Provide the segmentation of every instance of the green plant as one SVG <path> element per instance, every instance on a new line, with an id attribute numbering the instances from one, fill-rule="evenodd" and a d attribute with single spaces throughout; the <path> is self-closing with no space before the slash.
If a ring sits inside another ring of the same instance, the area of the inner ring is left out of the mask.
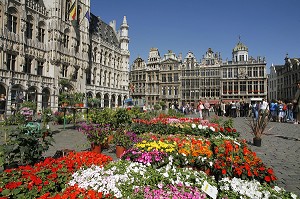
<path id="1" fill-rule="evenodd" d="M 223 123 L 223 127 L 226 128 L 231 128 L 232 130 L 233 126 L 233 122 L 234 122 L 232 118 L 228 118 L 230 119 L 224 121 Z"/>
<path id="2" fill-rule="evenodd" d="M 88 124 L 84 122 L 81 122 L 79 130 L 81 131 L 87 136 L 87 140 L 92 144 L 102 145 L 106 143 L 108 139 L 108 136 L 112 133 L 112 129 L 110 124 Z"/>
<path id="3" fill-rule="evenodd" d="M 61 93 L 60 93 L 58 97 L 59 105 L 61 105 L 65 103 L 69 104 L 70 102 L 70 97 L 68 93 L 64 92 L 63 92 Z"/>
<path id="4" fill-rule="evenodd" d="M 160 110 L 161 109 L 161 105 L 159 104 L 155 104 L 154 106 L 154 110 Z"/>
<path id="5" fill-rule="evenodd" d="M 53 140 L 51 130 L 43 128 L 42 130 L 28 126 L 19 126 L 19 127 L 6 132 L 6 138 L 5 142 L 1 147 L 1 151 L 2 163 L 8 165 L 15 163 L 18 165 L 32 164 L 40 160 L 41 160 L 43 152 L 47 151 L 52 144 Z"/>
<path id="6" fill-rule="evenodd" d="M 47 108 L 43 110 L 42 115 L 43 126 L 46 127 L 47 124 L 48 126 L 48 124 L 52 119 L 52 112 L 51 108 Z"/>
<path id="7" fill-rule="evenodd" d="M 76 92 L 72 94 L 71 97 L 73 99 L 73 103 L 75 104 L 78 103 L 82 103 L 84 99 L 85 95 L 85 94 L 80 92 Z"/>
<path id="8" fill-rule="evenodd" d="M 89 111 L 89 119 L 91 123 L 100 124 L 112 124 L 114 120 L 114 113 L 115 111 L 109 108 L 105 108 L 102 110 L 101 110 L 94 108 Z"/>
<path id="9" fill-rule="evenodd" d="M 270 112 L 267 108 L 259 113 L 259 115 L 257 119 L 253 118 L 252 121 L 251 119 L 248 125 L 251 129 L 251 131 L 250 133 L 256 138 L 261 139 L 261 138 L 265 131 L 265 129 L 267 126 L 269 122 L 269 116 Z"/>
<path id="10" fill-rule="evenodd" d="M 128 125 L 131 124 L 132 120 L 130 113 L 126 109 L 122 108 L 118 108 L 114 114 L 113 117 L 114 118 L 113 122 L 113 126 L 117 128 L 118 127 L 123 127 Z"/>
<path id="11" fill-rule="evenodd" d="M 36 103 L 36 102 L 29 101 L 25 101 L 21 104 L 21 108 L 29 108 L 31 110 L 36 111 L 37 106 Z"/>
<path id="12" fill-rule="evenodd" d="M 130 137 L 131 134 L 122 128 L 120 128 L 115 131 L 114 131 L 113 135 L 114 135 L 112 142 L 117 146 L 122 146 L 126 148 L 127 149 L 131 148 L 133 145 L 134 144 L 131 138 Z"/>

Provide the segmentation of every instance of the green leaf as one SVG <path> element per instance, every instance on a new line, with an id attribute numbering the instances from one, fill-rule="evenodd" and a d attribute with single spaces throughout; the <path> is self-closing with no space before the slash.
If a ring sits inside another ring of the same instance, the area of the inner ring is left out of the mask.
<path id="1" fill-rule="evenodd" d="M 8 189 L 6 189 L 2 191 L 2 195 L 4 196 L 8 196 L 10 194 L 10 190 Z"/>

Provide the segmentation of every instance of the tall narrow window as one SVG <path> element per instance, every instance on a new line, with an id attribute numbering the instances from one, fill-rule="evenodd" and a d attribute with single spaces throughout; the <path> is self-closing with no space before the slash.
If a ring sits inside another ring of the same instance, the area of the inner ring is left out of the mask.
<path id="1" fill-rule="evenodd" d="M 172 87 L 168 87 L 168 95 L 172 95 Z"/>
<path id="2" fill-rule="evenodd" d="M 43 43 L 45 38 L 45 29 L 41 27 L 39 27 L 38 30 L 38 41 Z"/>
<path id="3" fill-rule="evenodd" d="M 166 74 L 163 74 L 162 77 L 162 82 L 166 82 Z"/>
<path id="4" fill-rule="evenodd" d="M 264 77 L 264 67 L 260 67 L 259 70 L 259 77 Z"/>
<path id="5" fill-rule="evenodd" d="M 223 78 L 227 78 L 227 69 L 223 69 Z"/>
<path id="6" fill-rule="evenodd" d="M 29 22 L 27 22 L 26 25 L 26 33 L 25 33 L 27 38 L 30 39 L 32 39 L 33 29 L 33 24 Z"/>
<path id="7" fill-rule="evenodd" d="M 68 66 L 67 65 L 63 65 L 62 68 L 62 77 L 67 77 L 68 70 Z"/>
<path id="8" fill-rule="evenodd" d="M 258 77 L 258 67 L 254 67 L 253 70 L 253 77 Z"/>
<path id="9" fill-rule="evenodd" d="M 43 68 L 44 62 L 39 62 L 38 60 L 37 65 L 37 75 L 38 75 L 42 76 L 43 74 Z"/>
<path id="10" fill-rule="evenodd" d="M 241 93 L 245 93 L 246 91 L 246 82 L 245 81 L 241 81 L 240 84 L 240 91 Z"/>
<path id="11" fill-rule="evenodd" d="M 65 20 L 68 21 L 69 19 L 69 12 L 71 5 L 71 4 L 70 0 L 67 0 L 66 3 L 66 7 L 65 16 Z"/>
<path id="12" fill-rule="evenodd" d="M 28 58 L 25 58 L 25 63 L 23 67 L 23 72 L 25 73 L 29 73 L 30 75 L 31 71 L 32 59 Z"/>
<path id="13" fill-rule="evenodd" d="M 248 77 L 252 77 L 252 68 L 247 68 L 247 73 Z"/>
<path id="14" fill-rule="evenodd" d="M 231 94 L 233 90 L 232 83 L 233 82 L 228 82 L 228 93 Z"/>
<path id="15" fill-rule="evenodd" d="M 63 41 L 63 45 L 66 49 L 68 47 L 69 43 L 69 36 L 65 34 L 64 37 Z"/>
<path id="16" fill-rule="evenodd" d="M 8 15 L 8 20 L 7 27 L 10 32 L 17 33 L 17 17 L 13 15 L 9 14 Z"/>
<path id="17" fill-rule="evenodd" d="M 232 74 L 233 76 L 232 72 L 232 68 L 229 68 L 228 71 L 228 78 L 232 78 Z"/>
<path id="18" fill-rule="evenodd" d="M 15 71 L 16 57 L 16 55 L 11 54 L 7 54 L 7 70 Z"/>
<path id="19" fill-rule="evenodd" d="M 248 81 L 248 93 L 252 93 L 253 92 L 252 85 L 252 81 Z"/>
<path id="20" fill-rule="evenodd" d="M 227 94 L 227 82 L 223 82 L 223 94 Z"/>
<path id="21" fill-rule="evenodd" d="M 257 95 L 258 91 L 258 81 L 253 81 L 254 87 L 254 93 L 256 93 Z"/>
<path id="22" fill-rule="evenodd" d="M 260 81 L 260 86 L 258 87 L 260 87 L 259 91 L 260 93 L 264 93 L 264 81 Z"/>
<path id="23" fill-rule="evenodd" d="M 172 74 L 168 74 L 168 82 L 172 82 Z"/>
<path id="24" fill-rule="evenodd" d="M 178 87 L 176 85 L 174 88 L 174 95 L 178 95 Z"/>

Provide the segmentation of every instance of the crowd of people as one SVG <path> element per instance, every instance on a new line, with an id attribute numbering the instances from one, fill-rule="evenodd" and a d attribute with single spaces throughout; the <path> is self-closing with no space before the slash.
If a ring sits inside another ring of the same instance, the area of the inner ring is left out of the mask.
<path id="1" fill-rule="evenodd" d="M 272 100 L 269 102 L 265 99 L 248 102 L 244 101 L 237 100 L 227 101 L 220 101 L 215 104 L 210 104 L 207 99 L 206 101 L 199 100 L 197 107 L 191 106 L 188 103 L 180 107 L 180 111 L 185 114 L 189 114 L 194 113 L 199 114 L 199 118 L 206 119 L 210 116 L 210 112 L 214 111 L 216 115 L 220 116 L 233 117 L 252 117 L 256 119 L 258 118 L 259 114 L 264 112 L 267 110 L 270 116 L 270 121 L 277 122 L 288 122 L 296 124 L 300 124 L 300 81 L 297 82 L 298 89 L 293 100 L 289 102 L 285 102 L 281 100 Z"/>

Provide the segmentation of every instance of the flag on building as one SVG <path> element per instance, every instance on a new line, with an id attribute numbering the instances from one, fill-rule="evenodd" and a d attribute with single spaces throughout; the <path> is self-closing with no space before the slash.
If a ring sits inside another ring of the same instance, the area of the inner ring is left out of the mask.
<path id="1" fill-rule="evenodd" d="M 69 16 L 70 20 L 75 20 L 76 18 L 76 13 L 77 15 L 76 11 L 77 13 L 76 6 L 76 1 L 74 1 L 74 2 L 69 10 Z"/>
<path id="2" fill-rule="evenodd" d="M 88 20 L 90 23 L 90 14 L 88 9 L 85 15 L 85 16 Z"/>

